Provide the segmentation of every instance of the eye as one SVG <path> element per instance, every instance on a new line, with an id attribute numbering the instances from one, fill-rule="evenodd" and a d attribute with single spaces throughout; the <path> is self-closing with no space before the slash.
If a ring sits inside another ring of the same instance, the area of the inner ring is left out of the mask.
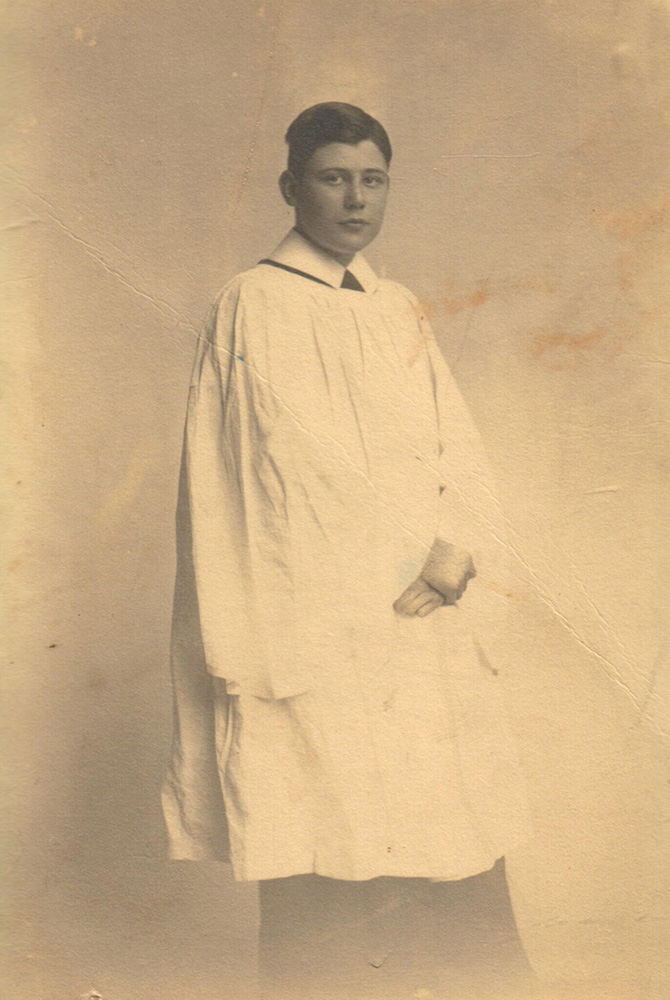
<path id="1" fill-rule="evenodd" d="M 336 185 L 342 182 L 342 178 L 340 174 L 334 173 L 330 173 L 328 174 L 322 175 L 322 180 L 326 183 L 330 185 Z"/>
<path id="2" fill-rule="evenodd" d="M 364 178 L 364 185 L 371 187 L 378 187 L 384 185 L 384 179 L 377 175 L 371 175 Z"/>

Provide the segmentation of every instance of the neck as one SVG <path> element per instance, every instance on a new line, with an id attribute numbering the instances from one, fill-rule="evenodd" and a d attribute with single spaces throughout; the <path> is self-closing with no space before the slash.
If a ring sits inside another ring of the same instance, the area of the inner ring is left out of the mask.
<path id="1" fill-rule="evenodd" d="M 316 248 L 330 257 L 346 268 L 354 258 L 356 254 L 343 254 L 335 252 L 321 245 L 308 234 L 299 226 L 295 224 L 294 228 L 299 234 Z"/>

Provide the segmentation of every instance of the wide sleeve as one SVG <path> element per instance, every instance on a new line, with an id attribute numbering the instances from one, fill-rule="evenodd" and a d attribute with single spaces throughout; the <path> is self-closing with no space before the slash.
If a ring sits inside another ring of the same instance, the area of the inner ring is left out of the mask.
<path id="1" fill-rule="evenodd" d="M 282 338 L 277 331 L 277 315 L 259 280 L 238 280 L 226 289 L 212 314 L 208 330 L 199 347 L 189 397 L 186 436 L 186 470 L 195 579 L 204 652 L 209 673 L 225 679 L 229 690 L 273 699 L 302 693 L 309 685 L 298 664 L 295 622 L 292 543 L 282 472 L 273 463 L 269 446 L 280 411 L 282 390 L 272 372 L 270 343 Z"/>
<path id="2" fill-rule="evenodd" d="M 161 793 L 170 857 L 176 860 L 228 860 L 229 854 L 228 832 L 220 780 L 217 747 L 226 744 L 230 698 L 226 682 L 254 669 L 254 618 L 247 603 L 249 587 L 244 554 L 246 528 L 243 466 L 249 450 L 249 428 L 243 434 L 245 382 L 250 381 L 246 373 L 239 379 L 234 365 L 243 350 L 237 342 L 241 310 L 239 285 L 233 281 L 216 302 L 197 345 L 189 392 L 176 517 L 177 567 L 171 634 L 171 669 L 173 700 L 173 730 L 171 754 Z"/>
<path id="3" fill-rule="evenodd" d="M 173 701 L 173 724 L 171 754 L 163 784 L 161 798 L 168 839 L 168 855 L 174 860 L 229 860 L 228 831 L 221 789 L 216 751 L 217 741 L 215 713 L 227 723 L 227 697 L 223 683 L 219 681 L 216 696 L 219 702 L 215 709 L 215 680 L 208 671 L 202 643 L 192 557 L 192 544 L 185 463 L 182 459 L 177 516 L 177 574 L 172 625 L 171 666 Z M 219 732 L 218 739 L 225 739 L 225 733 Z"/>
<path id="4" fill-rule="evenodd" d="M 510 557 L 505 516 L 500 503 L 494 475 L 479 432 L 451 371 L 425 318 L 421 317 L 432 373 L 439 433 L 438 473 L 440 493 L 436 539 L 470 552 L 478 575 L 469 584 L 461 605 L 471 613 L 477 624 L 476 632 L 499 663 L 506 647 L 505 636 L 507 631 L 510 606 Z"/>
<path id="5" fill-rule="evenodd" d="M 493 546 L 496 551 L 505 545 L 505 520 L 497 495 L 492 469 L 478 430 L 454 378 L 435 341 L 431 339 L 429 346 L 434 381 L 439 433 L 439 484 L 441 495 L 437 536 L 482 555 L 481 546 Z"/>

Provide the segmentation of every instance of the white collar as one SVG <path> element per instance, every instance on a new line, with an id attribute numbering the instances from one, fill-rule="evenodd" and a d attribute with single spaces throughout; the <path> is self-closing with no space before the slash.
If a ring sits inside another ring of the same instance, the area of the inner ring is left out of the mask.
<path id="1" fill-rule="evenodd" d="M 359 252 L 346 268 L 324 251 L 303 236 L 295 229 L 291 229 L 276 249 L 270 254 L 268 259 L 303 272 L 339 289 L 346 269 L 355 276 L 366 292 L 373 292 L 377 287 L 378 281 L 376 274 L 363 256 Z"/>

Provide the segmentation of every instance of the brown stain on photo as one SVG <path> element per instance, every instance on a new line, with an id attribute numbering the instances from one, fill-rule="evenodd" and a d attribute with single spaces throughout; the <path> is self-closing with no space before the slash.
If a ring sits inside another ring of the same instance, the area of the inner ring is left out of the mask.
<path id="1" fill-rule="evenodd" d="M 463 296 L 445 297 L 440 300 L 440 304 L 443 310 L 448 316 L 452 316 L 462 311 L 484 305 L 489 297 L 488 284 L 489 286 L 488 278 L 477 282 L 478 286 L 475 291 Z"/>
<path id="2" fill-rule="evenodd" d="M 422 300 L 415 309 L 419 319 L 429 319 L 437 314 L 452 316 L 462 311 L 484 305 L 489 298 L 489 279 L 481 279 L 477 281 L 475 291 L 455 295 L 451 289 L 451 294 L 434 299 Z"/>
<path id="3" fill-rule="evenodd" d="M 600 351 L 608 341 L 608 329 L 601 325 L 589 332 L 581 334 L 573 334 L 561 331 L 536 333 L 529 346 L 529 355 L 535 360 L 542 360 L 546 367 L 554 371 L 564 371 L 574 368 L 577 364 Z M 614 347 L 614 340 L 609 340 L 610 349 Z"/>
<path id="4" fill-rule="evenodd" d="M 595 220 L 603 229 L 621 239 L 628 240 L 634 240 L 667 226 L 669 200 L 665 199 L 654 205 L 643 205 L 639 207 L 630 206 L 621 211 L 593 213 Z"/>
<path id="5" fill-rule="evenodd" d="M 561 332 L 551 333 L 545 333 L 535 337 L 530 349 L 531 355 L 537 358 L 549 351 L 564 348 L 570 353 L 586 352 L 590 350 L 606 336 L 606 328 L 598 327 L 589 333 L 583 334 L 570 334 Z"/>
<path id="6" fill-rule="evenodd" d="M 538 291 L 547 294 L 556 294 L 558 286 L 555 281 L 546 279 L 526 277 L 521 279 L 521 277 L 509 283 L 504 289 L 519 292 L 525 292 Z"/>
<path id="7" fill-rule="evenodd" d="M 493 282 L 488 278 L 477 279 L 473 290 L 457 292 L 453 287 L 449 287 L 448 294 L 434 298 L 421 300 L 414 308 L 419 320 L 430 319 L 436 316 L 452 317 L 468 310 L 481 307 L 497 296 L 503 296 L 509 293 L 528 293 L 537 292 L 548 295 L 555 295 L 558 290 L 558 282 L 548 277 L 534 276 L 526 274 L 507 280 L 500 280 Z"/>
<path id="8" fill-rule="evenodd" d="M 586 333 L 575 334 L 562 331 L 550 332 L 536 332 L 527 350 L 533 359 L 543 361 L 548 368 L 555 371 L 561 371 L 573 368 L 579 363 L 593 357 L 612 357 L 620 353 L 633 336 L 633 331 L 623 329 L 619 323 L 609 326 L 598 326 Z"/>

